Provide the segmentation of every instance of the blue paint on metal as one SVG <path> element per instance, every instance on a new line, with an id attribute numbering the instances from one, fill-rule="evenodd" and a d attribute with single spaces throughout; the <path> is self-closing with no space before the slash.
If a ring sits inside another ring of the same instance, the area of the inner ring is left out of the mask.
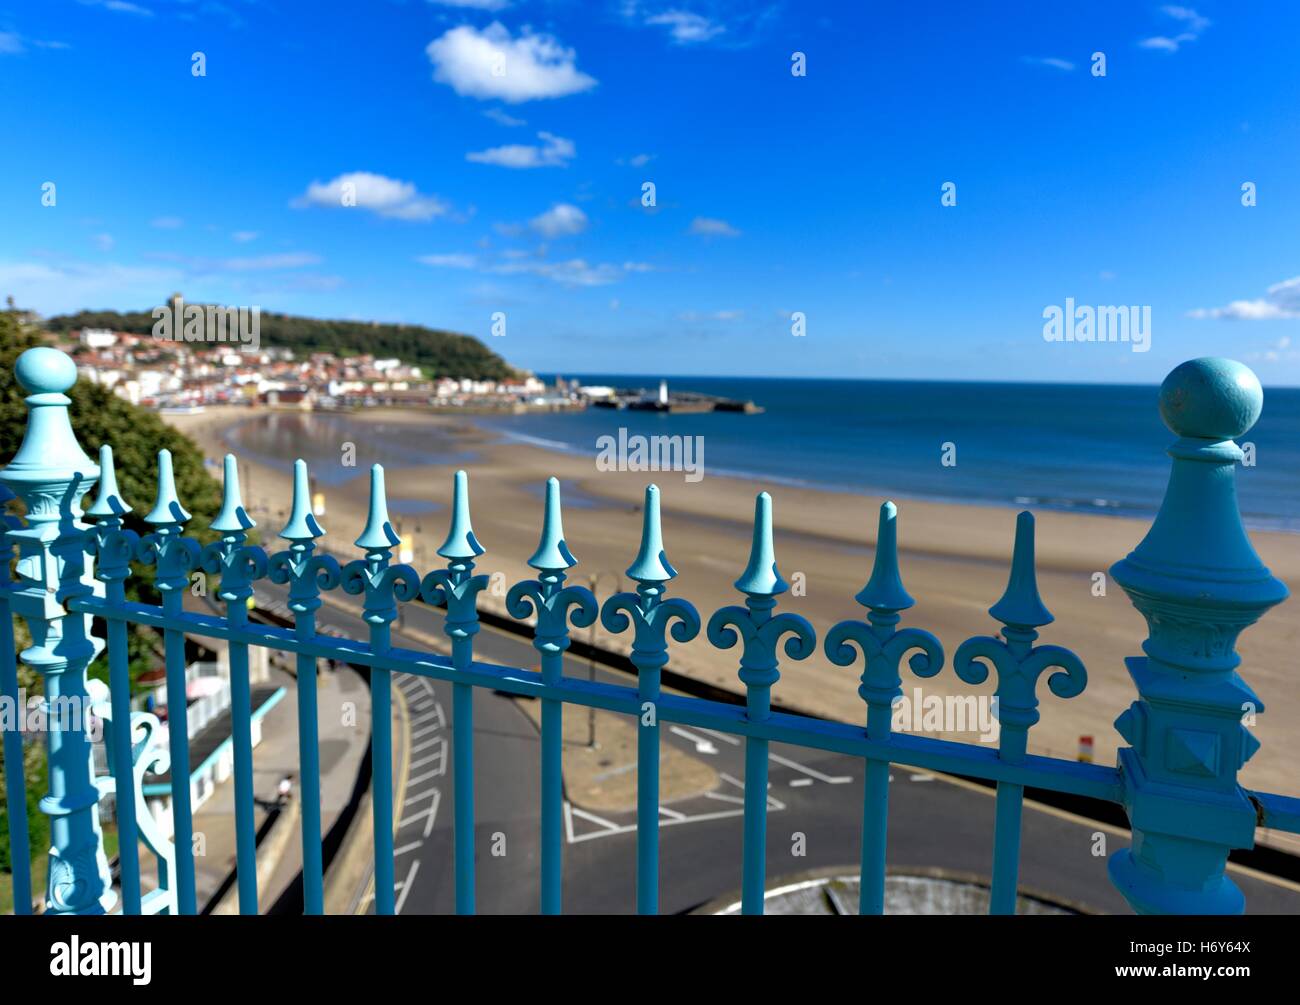
<path id="1" fill-rule="evenodd" d="M 938 638 L 898 623 L 913 603 L 899 574 L 896 506 L 882 505 L 871 577 L 856 598 L 868 614 L 833 626 L 823 642 L 826 657 L 838 667 L 863 662 L 859 693 L 866 705 L 866 728 L 771 711 L 779 642 L 790 660 L 806 659 L 816 649 L 812 625 L 792 613 L 774 614 L 777 596 L 788 588 L 775 563 L 770 497 L 757 497 L 750 559 L 736 586 L 746 600 L 715 612 L 704 634 L 718 650 L 743 646 L 738 675 L 747 692 L 745 708 L 661 693 L 668 637 L 685 644 L 699 634 L 699 615 L 687 601 L 664 594 L 676 574 L 663 549 L 659 489 L 647 488 L 640 547 L 628 573 L 638 586 L 599 605 L 591 591 L 564 581 L 575 560 L 563 534 L 558 481 L 548 481 L 541 539 L 529 563 L 539 574 L 507 592 L 507 609 L 516 619 L 534 618 L 540 670 L 476 663 L 477 598 L 489 581 L 473 567 L 483 550 L 471 527 L 466 476 L 456 473 L 448 537 L 438 552 L 448 565 L 424 575 L 391 559 L 399 539 L 389 522 L 382 467 L 373 467 L 368 522 L 357 544 L 364 555 L 344 566 L 314 550 L 324 532 L 311 512 L 306 464 L 297 461 L 285 550 L 269 557 L 246 541 L 252 524 L 239 499 L 237 462 L 227 456 L 217 541 L 202 550 L 184 532 L 189 517 L 176 493 L 170 453 L 159 454 L 158 490 L 143 540 L 125 529 L 111 450 L 104 446 L 97 466 L 78 447 L 67 414 L 75 367 L 60 352 L 41 347 L 23 354 L 16 369 L 30 412 L 24 443 L 0 476 L 0 497 L 11 488 L 27 507 L 27 524 L 5 517 L 0 546 L 20 548 L 16 582 L 0 576 L 0 689 L 17 700 L 11 615 L 25 617 L 34 641 L 22 660 L 44 674 L 50 700 L 92 697 L 108 725 L 108 751 L 122 835 L 122 903 L 125 913 L 195 912 L 184 678 L 184 634 L 225 641 L 231 652 L 240 911 L 256 911 L 255 852 L 251 839 L 251 726 L 266 709 L 248 710 L 248 646 L 292 653 L 297 666 L 305 911 L 323 912 L 316 665 L 324 657 L 371 668 L 375 911 L 394 912 L 391 673 L 402 671 L 453 687 L 457 912 L 475 911 L 473 688 L 485 687 L 542 700 L 541 909 L 561 910 L 563 799 L 561 711 L 565 702 L 638 718 L 637 909 L 649 915 L 659 909 L 659 759 L 662 722 L 729 733 L 746 739 L 742 908 L 762 913 L 769 744 L 780 742 L 861 758 L 865 768 L 861 874 L 863 914 L 883 911 L 890 764 L 971 775 L 997 783 L 992 911 L 1015 911 L 1023 790 L 1030 785 L 1120 803 L 1129 813 L 1136 841 L 1110 859 L 1112 880 L 1139 912 L 1238 912 L 1243 897 L 1223 872 L 1228 851 L 1251 846 L 1257 824 L 1300 833 L 1300 798 L 1245 791 L 1235 775 L 1259 745 L 1241 719 L 1263 707 L 1237 672 L 1236 635 L 1288 594 L 1259 561 L 1240 522 L 1232 479 L 1239 437 L 1258 417 L 1263 396 L 1251 371 L 1227 360 L 1195 360 L 1173 371 L 1161 392 L 1160 411 L 1178 438 L 1165 502 L 1145 540 L 1111 572 L 1149 622 L 1144 656 L 1127 661 L 1140 697 L 1115 723 L 1127 743 L 1115 768 L 1029 755 L 1028 732 L 1039 719 L 1037 683 L 1044 672 L 1056 697 L 1076 696 L 1087 682 L 1083 665 L 1068 649 L 1033 644 L 1052 616 L 1038 594 L 1031 515 L 1018 516 L 1008 587 L 989 612 L 1003 626 L 999 637 L 969 638 L 952 658 L 957 677 L 976 686 L 994 669 L 1001 738 L 997 749 L 891 731 L 892 704 L 901 694 L 900 661 L 922 679 L 938 673 L 945 658 Z M 53 823 L 47 911 L 102 914 L 115 904 L 98 824 L 99 784 L 91 777 L 88 738 L 78 724 L 56 722 L 48 737 L 51 791 L 40 804 Z M 169 691 L 177 705 L 166 752 L 156 745 L 157 719 L 129 711 L 125 636 L 130 623 L 162 631 Z M 607 632 L 631 632 L 637 688 L 566 678 L 562 672 L 571 627 L 590 627 L 598 613 Z M 399 604 L 417 599 L 445 608 L 451 658 L 390 647 Z M 362 597 L 369 644 L 319 636 L 315 623 L 323 592 L 339 589 Z M 22 774 L 10 772 L 7 785 L 17 911 L 29 890 Z M 250 623 L 245 610 L 255 582 L 264 576 L 288 586 L 293 628 Z M 143 809 L 145 771 L 170 767 L 174 849 Z M 185 612 L 180 601 L 192 572 L 218 574 L 223 617 Z M 124 600 L 132 559 L 156 566 L 161 608 Z M 85 680 L 85 668 L 104 645 L 88 631 L 92 617 L 106 621 L 110 687 Z M 160 888 L 142 897 L 134 831 L 158 861 Z M 22 760 L 21 736 L 10 728 L 3 738 L 8 763 Z M 99 490 L 83 524 L 77 503 L 98 482 Z"/>
<path id="2" fill-rule="evenodd" d="M 288 606 L 294 617 L 294 631 L 297 638 L 308 641 L 316 636 L 315 613 L 321 606 L 320 592 L 340 586 L 341 571 L 337 561 L 328 555 L 313 555 L 315 540 L 325 534 L 312 512 L 308 468 L 301 458 L 294 464 L 294 483 L 290 517 L 278 536 L 289 542 L 289 549 L 270 557 L 268 565 L 269 578 L 276 583 L 289 586 Z M 295 660 L 297 687 L 297 715 L 299 742 L 301 833 L 303 857 L 304 910 L 306 914 L 324 914 L 321 804 L 317 686 L 317 661 L 315 657 L 299 653 Z"/>
<path id="3" fill-rule="evenodd" d="M 511 616 L 523 620 L 535 614 L 534 646 L 540 654 L 542 682 L 553 687 L 563 678 L 563 654 L 570 647 L 569 624 L 581 628 L 594 624 L 599 608 L 592 591 L 577 585 L 565 586 L 566 570 L 578 564 L 564 540 L 558 479 L 552 478 L 547 481 L 543 527 L 539 545 L 528 564 L 539 571 L 537 579 L 516 583 L 507 594 L 506 605 Z M 549 697 L 542 700 L 541 763 L 541 873 L 540 905 L 542 914 L 561 913 L 563 818 L 562 747 L 562 703 Z"/>
<path id="4" fill-rule="evenodd" d="M 448 569 L 432 571 L 421 584 L 421 596 L 427 603 L 447 609 L 443 631 L 452 642 L 452 665 L 462 673 L 473 665 L 473 638 L 479 631 L 477 595 L 489 585 L 489 576 L 473 574 L 474 559 L 486 551 L 474 535 L 470 515 L 467 477 L 465 471 L 457 471 L 453 483 L 452 519 L 446 540 L 438 550 L 439 555 L 448 559 Z M 453 753 L 456 908 L 458 915 L 475 914 L 475 826 L 473 748 L 473 687 L 460 681 L 453 684 Z"/>
<path id="5" fill-rule="evenodd" d="M 864 664 L 859 693 L 867 705 L 866 732 L 871 738 L 888 740 L 891 732 L 893 704 L 902 694 L 899 664 L 904 655 L 914 650 L 908 665 L 917 676 L 927 678 L 938 674 L 945 660 L 942 645 L 934 635 L 917 628 L 897 629 L 901 613 L 915 604 L 903 585 L 897 556 L 897 508 L 891 500 L 881 506 L 872 573 L 866 586 L 855 596 L 858 603 L 868 609 L 867 623 L 850 619 L 834 626 L 824 640 L 824 651 L 833 664 L 851 667 L 856 657 L 854 646 L 861 652 Z M 861 914 L 883 914 L 884 904 L 889 787 L 889 761 L 869 758 L 865 769 L 859 905 Z"/>
<path id="6" fill-rule="evenodd" d="M 5 772 L 6 801 L 9 830 L 11 881 L 14 915 L 30 915 L 32 911 L 31 859 L 25 772 L 11 769 Z M 15 495 L 0 481 L 0 610 L 0 695 L 16 712 L 20 706 L 17 673 L 17 657 L 9 592 L 14 588 L 9 569 L 13 546 L 7 532 L 21 528 L 21 521 L 3 513 L 5 505 Z M 25 764 L 22 733 L 15 715 L 5 726 L 3 733 L 3 749 L 6 765 Z"/>
<path id="7" fill-rule="evenodd" d="M 1248 431 L 1261 413 L 1263 394 L 1256 376 L 1241 363 L 1206 357 L 1181 364 L 1164 380 L 1159 397 L 1161 417 L 1178 438 L 1167 451 L 1173 462 L 1165 497 L 1151 529 L 1131 554 L 1111 567 L 1111 573 L 1148 623 L 1145 655 L 1126 662 L 1140 697 L 1115 722 L 1128 744 L 1119 754 L 1125 806 L 1133 826 L 1134 845 L 1110 856 L 1110 878 L 1139 913 L 1241 913 L 1245 896 L 1223 870 L 1230 849 L 1252 847 L 1259 814 L 1255 799 L 1237 783 L 1237 773 L 1260 745 L 1247 727 L 1264 706 L 1236 670 L 1241 661 L 1234 647 L 1239 633 L 1288 596 L 1287 588 L 1262 564 L 1242 526 L 1235 495 L 1235 465 L 1244 456 L 1233 440 Z"/>
<path id="8" fill-rule="evenodd" d="M 626 574 L 638 583 L 635 593 L 618 593 L 608 599 L 601 609 L 601 624 L 612 635 L 634 628 L 631 662 L 637 668 L 639 709 L 637 772 L 637 908 L 639 914 L 656 915 L 659 909 L 659 779 L 660 747 L 659 704 L 662 667 L 668 662 L 666 634 L 670 630 L 675 641 L 686 644 L 700 632 L 701 621 L 694 606 L 681 598 L 663 599 L 667 582 L 677 576 L 664 551 L 661 527 L 660 490 L 652 484 L 646 490 L 640 551 Z"/>
<path id="9" fill-rule="evenodd" d="M 709 620 L 706 634 L 711 645 L 724 650 L 743 642 L 739 676 L 746 689 L 746 715 L 751 721 L 762 722 L 770 716 L 770 691 L 780 676 L 776 648 L 785 635 L 784 652 L 792 660 L 807 659 L 816 649 L 816 635 L 810 623 L 801 616 L 787 612 L 773 616 L 777 596 L 789 588 L 777 569 L 772 538 L 771 498 L 765 491 L 756 498 L 753 537 L 748 567 L 735 584 L 738 590 L 746 594 L 745 605 L 720 608 Z M 763 738 L 749 736 L 745 748 L 744 811 L 744 838 L 742 862 L 742 914 L 763 914 L 766 864 L 766 832 L 769 742 Z"/>

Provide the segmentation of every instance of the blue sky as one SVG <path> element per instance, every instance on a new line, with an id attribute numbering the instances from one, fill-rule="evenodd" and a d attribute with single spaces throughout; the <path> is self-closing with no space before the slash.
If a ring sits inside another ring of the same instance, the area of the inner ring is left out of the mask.
<path id="1" fill-rule="evenodd" d="M 169 294 L 315 316 L 416 322 L 478 334 L 514 363 L 542 371 L 1154 382 L 1183 358 L 1213 354 L 1246 359 L 1266 383 L 1300 385 L 1300 78 L 1296 58 L 1300 5 L 1289 3 L 815 3 L 731 3 L 720 0 L 373 0 L 357 3 L 232 0 L 0 0 L 0 111 L 10 139 L 0 163 L 0 292 L 46 314 L 80 308 L 149 308 Z M 1150 351 L 1124 344 L 1046 343 L 1042 312 L 1070 298 L 1077 304 L 1151 306 Z M 489 337 L 494 312 L 506 315 L 506 337 Z M 956 206 L 941 205 L 943 183 L 956 184 Z M 791 335 L 794 311 L 806 316 L 806 336 Z M 1105 77 L 1092 74 L 1093 52 L 1105 53 Z M 1244 183 L 1254 183 L 1257 205 L 1242 206 Z M 806 76 L 791 73 L 794 52 L 804 53 Z M 644 183 L 654 183 L 656 205 L 642 206 Z M 44 183 L 54 182 L 55 205 L 41 205 Z"/>

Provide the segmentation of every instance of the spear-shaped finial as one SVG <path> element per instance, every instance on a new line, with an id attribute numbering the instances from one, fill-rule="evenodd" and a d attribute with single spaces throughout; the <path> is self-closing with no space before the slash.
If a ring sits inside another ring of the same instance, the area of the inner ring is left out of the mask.
<path id="1" fill-rule="evenodd" d="M 766 492 L 760 492 L 756 499 L 753 536 L 748 566 L 734 585 L 737 590 L 755 596 L 775 596 L 787 591 L 788 585 L 779 572 L 775 559 L 772 533 L 771 496 Z"/>
<path id="2" fill-rule="evenodd" d="M 667 582 L 676 576 L 676 571 L 669 562 L 664 549 L 660 516 L 660 491 L 656 485 L 651 484 L 646 488 L 643 521 L 643 528 L 639 553 L 627 571 L 629 577 L 640 582 L 653 583 Z"/>
<path id="3" fill-rule="evenodd" d="M 437 552 L 441 556 L 450 560 L 472 560 L 486 551 L 477 540 L 472 527 L 470 512 L 467 476 L 465 471 L 459 470 L 455 473 L 452 506 L 452 518 L 447 538 Z"/>
<path id="4" fill-rule="evenodd" d="M 383 466 L 375 463 L 371 468 L 368 520 L 362 534 L 355 542 L 356 546 L 366 550 L 385 550 L 400 544 L 400 538 L 391 526 L 387 510 L 384 474 Z"/>
<path id="5" fill-rule="evenodd" d="M 124 501 L 120 494 L 116 479 L 112 448 L 107 444 L 102 444 L 99 451 L 99 464 L 101 472 L 97 496 L 91 508 L 85 512 L 87 516 L 101 519 L 110 518 L 118 518 L 132 511 L 131 506 Z"/>
<path id="6" fill-rule="evenodd" d="M 177 495 L 173 471 L 172 454 L 167 448 L 158 452 L 158 486 L 156 500 L 150 513 L 144 517 L 145 522 L 156 525 L 164 525 L 184 522 L 190 520 L 190 515 L 182 506 Z"/>
<path id="7" fill-rule="evenodd" d="M 867 584 L 855 597 L 856 602 L 867 608 L 887 612 L 895 612 L 905 610 L 913 606 L 914 601 L 904 588 L 899 568 L 897 548 L 897 506 L 891 501 L 886 501 L 880 508 L 876 549 L 871 576 Z"/>
<path id="8" fill-rule="evenodd" d="M 547 481 L 542 535 L 537 549 L 527 564 L 531 567 L 543 571 L 568 569 L 578 564 L 565 542 L 562 521 L 559 480 L 551 476 Z"/>
<path id="9" fill-rule="evenodd" d="M 294 466 L 294 483 L 290 517 L 285 527 L 280 531 L 278 536 L 289 541 L 308 541 L 322 536 L 326 533 L 317 522 L 311 507 L 309 478 L 307 464 L 303 459 L 296 459 Z"/>
<path id="10" fill-rule="evenodd" d="M 989 609 L 990 615 L 1004 624 L 1029 628 L 1035 628 L 1052 623 L 1054 618 L 1039 596 L 1035 570 L 1034 517 L 1029 511 L 1022 511 L 1017 518 L 1012 564 L 1008 584 L 1001 599 Z"/>
<path id="11" fill-rule="evenodd" d="M 245 510 L 241 499 L 237 460 L 233 454 L 227 453 L 223 460 L 223 485 L 222 506 L 217 516 L 210 525 L 210 529 L 222 533 L 241 533 L 255 526 L 254 522 Z"/>

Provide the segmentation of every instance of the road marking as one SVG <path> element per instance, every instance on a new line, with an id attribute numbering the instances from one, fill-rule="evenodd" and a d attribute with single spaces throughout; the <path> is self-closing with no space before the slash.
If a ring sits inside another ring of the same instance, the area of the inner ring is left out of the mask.
<path id="1" fill-rule="evenodd" d="M 445 753 L 441 750 L 410 764 L 409 767 L 412 769 L 423 766 L 423 765 L 439 758 Z"/>
<path id="2" fill-rule="evenodd" d="M 707 728 L 699 727 L 700 731 L 706 733 L 732 745 L 740 745 L 741 739 L 726 733 Z"/>
<path id="3" fill-rule="evenodd" d="M 719 801 L 727 802 L 743 806 L 744 802 L 743 798 L 726 794 L 711 791 L 704 794 L 706 798 L 710 798 Z"/>
<path id="4" fill-rule="evenodd" d="M 420 864 L 420 859 L 414 860 L 405 880 L 396 886 L 402 890 L 394 908 L 394 914 L 400 914 L 413 883 L 417 871 Z"/>
<path id="5" fill-rule="evenodd" d="M 417 784 L 423 781 L 433 778 L 445 775 L 445 764 L 438 768 L 414 778 L 408 779 L 408 786 Z"/>
<path id="6" fill-rule="evenodd" d="M 614 830 L 618 829 L 619 825 L 598 816 L 589 812 L 575 807 L 571 810 L 573 815 L 597 824 L 608 830 Z"/>
<path id="7" fill-rule="evenodd" d="M 790 787 L 804 787 L 811 786 L 814 780 L 810 778 L 799 778 L 793 779 L 789 782 Z"/>
<path id="8" fill-rule="evenodd" d="M 399 825 L 399 829 L 405 827 L 411 823 L 423 818 L 426 822 L 423 832 L 423 837 L 428 839 L 433 828 L 440 802 L 440 790 L 432 789 L 433 801 L 429 808 L 404 818 Z"/>
<path id="9" fill-rule="evenodd" d="M 936 776 L 932 773 L 928 772 L 919 772 L 911 774 L 911 780 L 917 782 L 926 782 L 935 780 Z"/>
<path id="10" fill-rule="evenodd" d="M 843 784 L 853 781 L 852 776 L 829 776 L 814 769 L 800 764 L 794 761 L 776 754 L 769 752 L 769 759 L 775 762 L 799 771 L 817 780 L 830 784 Z"/>
<path id="11" fill-rule="evenodd" d="M 674 725 L 669 728 L 671 732 L 687 740 L 695 745 L 696 753 L 702 754 L 715 755 L 719 752 L 718 747 L 709 741 L 678 726 Z"/>
<path id="12" fill-rule="evenodd" d="M 670 819 L 678 821 L 687 820 L 687 815 L 674 810 L 671 810 L 663 806 L 659 806 L 658 811 L 660 814 L 666 816 Z"/>
<path id="13" fill-rule="evenodd" d="M 411 734 L 411 739 L 417 739 L 430 733 L 438 731 L 441 727 L 441 721 L 416 731 Z"/>
<path id="14" fill-rule="evenodd" d="M 411 748 L 411 753 L 416 753 L 440 743 L 446 744 L 445 738 L 435 737 L 434 738 Z"/>
<path id="15" fill-rule="evenodd" d="M 394 858 L 419 848 L 423 846 L 423 840 L 408 843 L 394 850 Z"/>

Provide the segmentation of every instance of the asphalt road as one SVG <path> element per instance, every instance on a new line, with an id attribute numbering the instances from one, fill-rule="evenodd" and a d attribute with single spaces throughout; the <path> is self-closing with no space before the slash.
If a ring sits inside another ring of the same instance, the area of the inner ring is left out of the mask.
<path id="1" fill-rule="evenodd" d="M 539 904 L 539 732 L 510 696 L 475 690 L 477 905 L 480 914 L 537 913 Z M 412 747 L 395 846 L 398 914 L 433 914 L 454 912 L 451 684 L 399 673 L 394 680 L 407 699 Z M 662 740 L 708 762 L 719 775 L 718 787 L 702 796 L 661 808 L 661 912 L 678 913 L 739 890 L 742 838 L 743 740 L 729 735 L 663 724 Z M 769 884 L 806 871 L 840 866 L 855 874 L 861 830 L 863 765 L 859 759 L 774 743 L 771 749 L 767 865 Z M 890 870 L 935 869 L 987 877 L 991 869 L 994 809 L 991 789 L 897 766 L 892 773 L 888 859 Z M 1105 855 L 1128 844 L 1128 835 L 1059 811 L 1026 804 L 1023 823 L 1020 881 L 1022 890 L 1106 913 L 1130 913 L 1108 880 Z M 566 913 L 632 913 L 635 909 L 635 814 L 587 813 L 566 803 L 563 906 Z M 1246 893 L 1249 913 L 1300 913 L 1300 890 L 1233 868 L 1234 879 Z M 527 640 L 485 626 L 476 639 L 475 658 L 505 665 L 536 667 L 536 653 Z M 394 645 L 422 649 L 420 642 L 403 636 L 403 627 L 441 635 L 442 613 L 421 605 L 404 605 L 402 621 L 394 626 Z M 364 639 L 366 628 L 357 616 L 326 603 L 318 613 L 318 626 Z M 633 683 L 630 676 L 597 668 L 597 680 L 626 685 Z M 587 677 L 587 661 L 569 658 L 565 674 Z M 259 595 L 283 597 L 281 588 L 259 582 Z M 1104 834 L 1105 854 L 1099 855 L 1097 833 Z"/>

